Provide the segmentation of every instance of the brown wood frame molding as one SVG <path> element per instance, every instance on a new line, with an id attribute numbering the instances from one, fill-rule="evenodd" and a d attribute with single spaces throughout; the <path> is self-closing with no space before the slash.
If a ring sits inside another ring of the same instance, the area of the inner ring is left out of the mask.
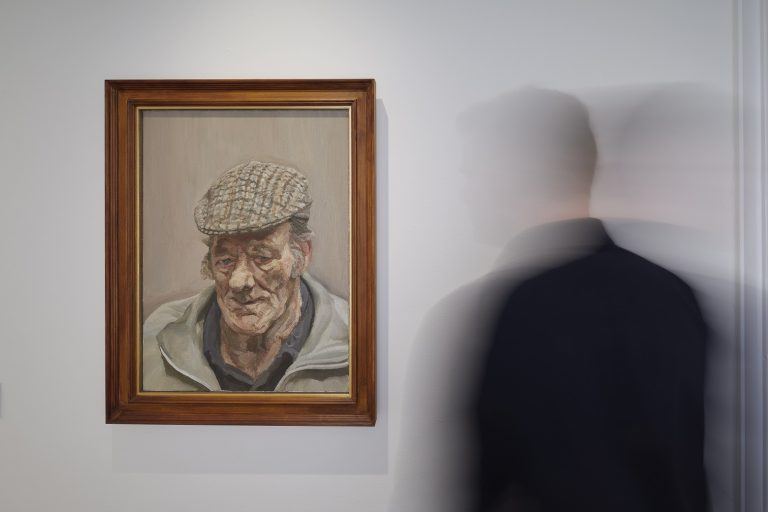
<path id="1" fill-rule="evenodd" d="M 376 286 L 375 245 L 375 82 L 371 79 L 354 80 L 106 80 L 105 85 L 105 125 L 106 321 L 106 423 L 312 425 L 374 425 L 376 386 L 375 379 Z M 141 333 L 140 243 L 139 238 L 141 207 L 137 137 L 138 109 L 145 107 L 192 108 L 247 107 L 349 107 L 351 127 L 351 203 L 350 388 L 350 394 L 187 392 L 142 392 L 139 378 Z"/>

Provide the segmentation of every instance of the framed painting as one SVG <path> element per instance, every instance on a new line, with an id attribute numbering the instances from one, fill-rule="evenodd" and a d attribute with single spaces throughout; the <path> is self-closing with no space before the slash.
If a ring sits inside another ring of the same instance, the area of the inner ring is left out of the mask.
<path id="1" fill-rule="evenodd" d="M 109 80 L 105 82 L 106 189 L 106 421 L 110 423 L 318 425 L 373 425 L 375 421 L 375 85 L 373 80 Z"/>

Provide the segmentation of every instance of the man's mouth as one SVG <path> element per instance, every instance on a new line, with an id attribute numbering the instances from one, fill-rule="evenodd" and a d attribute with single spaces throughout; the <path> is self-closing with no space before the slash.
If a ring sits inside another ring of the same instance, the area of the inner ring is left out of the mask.
<path id="1" fill-rule="evenodd" d="M 245 307 L 251 305 L 270 301 L 268 296 L 259 296 L 257 297 L 241 297 L 243 298 L 234 297 L 230 300 L 236 304 L 234 305 Z"/>

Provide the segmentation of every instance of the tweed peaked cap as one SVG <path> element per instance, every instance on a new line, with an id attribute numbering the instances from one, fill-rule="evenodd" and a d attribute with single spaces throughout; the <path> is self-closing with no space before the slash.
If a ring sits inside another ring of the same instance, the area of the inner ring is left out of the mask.
<path id="1" fill-rule="evenodd" d="M 222 174 L 213 184 L 195 208 L 194 217 L 198 230 L 209 235 L 234 234 L 257 231 L 277 225 L 295 216 L 308 218 L 311 198 L 306 177 L 296 170 L 279 164 L 252 161 L 235 166 Z"/>

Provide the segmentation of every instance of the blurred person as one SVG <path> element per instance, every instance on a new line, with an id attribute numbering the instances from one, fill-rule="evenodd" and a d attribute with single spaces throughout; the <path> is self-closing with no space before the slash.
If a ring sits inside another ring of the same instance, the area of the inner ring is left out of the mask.
<path id="1" fill-rule="evenodd" d="M 397 478 L 390 508 L 393 512 L 457 511 L 704 511 L 708 500 L 703 457 L 705 352 L 708 330 L 692 290 L 674 274 L 615 244 L 601 221 L 591 217 L 592 186 L 598 154 L 589 114 L 582 102 L 562 92 L 529 88 L 508 94 L 469 109 L 458 119 L 464 142 L 465 198 L 478 242 L 503 248 L 491 272 L 444 297 L 425 317 L 411 358 Z"/>
<path id="2" fill-rule="evenodd" d="M 471 412 L 476 437 L 474 509 L 480 511 L 705 511 L 707 496 L 703 457 L 704 415 L 703 395 L 707 328 L 692 290 L 678 276 L 613 243 L 600 220 L 590 217 L 590 191 L 598 156 L 587 110 L 577 99 L 559 92 L 532 89 L 516 93 L 471 111 L 463 120 L 470 129 L 470 149 L 491 158 L 477 162 L 485 183 L 496 183 L 497 205 L 512 228 L 522 231 L 506 249 L 505 276 L 497 272 L 490 280 L 505 282 L 486 305 L 493 310 L 486 351 Z"/>

